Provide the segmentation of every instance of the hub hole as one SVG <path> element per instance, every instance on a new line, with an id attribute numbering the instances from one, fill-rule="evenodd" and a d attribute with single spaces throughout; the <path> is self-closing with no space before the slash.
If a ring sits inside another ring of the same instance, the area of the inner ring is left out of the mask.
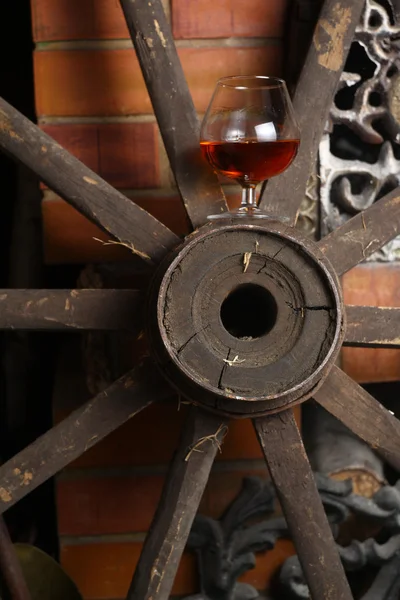
<path id="1" fill-rule="evenodd" d="M 241 339 L 251 339 L 258 338 L 268 333 L 276 323 L 278 310 L 276 302 L 274 298 L 270 292 L 261 286 L 254 284 L 242 284 L 233 290 L 224 301 L 221 306 L 220 315 L 223 326 L 232 336 Z"/>

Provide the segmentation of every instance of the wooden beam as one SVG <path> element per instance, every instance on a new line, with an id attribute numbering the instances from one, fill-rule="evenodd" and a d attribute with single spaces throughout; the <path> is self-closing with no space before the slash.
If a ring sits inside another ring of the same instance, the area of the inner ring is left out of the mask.
<path id="1" fill-rule="evenodd" d="M 142 305 L 140 292 L 133 290 L 105 289 L 40 290 L 26 290 L 0 289 L 0 329 L 19 330 L 50 330 L 54 331 L 63 330 L 137 330 L 141 324 L 141 311 Z"/>
<path id="2" fill-rule="evenodd" d="M 199 126 L 196 112 L 176 49 L 171 30 L 166 18 L 161 0 L 152 0 L 144 2 L 133 2 L 129 0 L 120 0 L 147 87 L 176 182 L 193 228 L 197 228 L 205 223 L 208 215 L 222 212 L 227 210 L 225 198 L 216 176 L 201 155 L 199 143 Z"/>
<path id="3" fill-rule="evenodd" d="M 133 253 L 148 261 L 158 263 L 168 251 L 179 243 L 179 238 L 157 220 L 107 183 L 72 155 L 4 100 L 0 98 L 0 149 L 24 164 L 51 188 L 89 219 L 119 241 L 129 247 Z"/>
<path id="4" fill-rule="evenodd" d="M 227 429 L 223 418 L 193 406 L 190 411 L 185 423 L 178 449 L 173 459 L 157 511 L 146 539 L 138 565 L 126 600 L 165 600 L 169 597 L 182 554 L 195 516 L 205 488 L 215 456 L 222 442 Z"/>
<path id="5" fill-rule="evenodd" d="M 344 345 L 348 346 L 382 348 L 400 348 L 400 308 L 373 307 L 367 306 L 346 306 L 347 325 Z"/>
<path id="6" fill-rule="evenodd" d="M 381 248 L 388 242 L 400 234 L 400 186 L 373 204 L 369 208 L 353 217 L 341 226 L 322 239 L 318 244 L 321 250 L 331 262 L 338 274 L 342 275 Z"/>
<path id="7" fill-rule="evenodd" d="M 119 379 L 104 391 L 74 411 L 65 419 L 0 467 L 0 515 L 9 508 L 105 437 L 139 412 L 154 402 L 174 395 L 151 361 L 146 361 Z"/>
<path id="8" fill-rule="evenodd" d="M 336 546 L 313 476 L 292 409 L 283 412 L 254 420 L 256 432 L 285 517 L 291 533 L 304 574 L 313 600 L 318 600 L 331 598 L 337 600 L 353 600 L 344 570 Z"/>
<path id="9" fill-rule="evenodd" d="M 374 398 L 338 367 L 334 366 L 323 386 L 314 395 L 315 400 L 357 435 L 366 442 L 390 464 L 397 470 L 400 470 L 400 422 Z"/>
<path id="10" fill-rule="evenodd" d="M 294 108 L 301 129 L 301 142 L 298 156 L 290 168 L 283 174 L 269 182 L 261 198 L 260 207 L 275 217 L 287 217 L 291 224 L 295 223 L 301 202 L 304 198 L 308 179 L 317 157 L 318 150 L 328 115 L 356 28 L 359 23 L 365 0 L 325 0 L 319 16 L 310 47 L 296 89 L 293 100 Z"/>

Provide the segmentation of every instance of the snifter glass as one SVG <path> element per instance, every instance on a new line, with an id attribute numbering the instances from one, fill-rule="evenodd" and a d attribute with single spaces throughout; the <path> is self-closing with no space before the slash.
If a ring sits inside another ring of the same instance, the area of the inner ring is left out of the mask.
<path id="1" fill-rule="evenodd" d="M 228 216 L 247 216 L 269 218 L 268 214 L 257 207 L 256 194 L 256 186 L 261 182 L 278 175 L 287 169 L 296 156 L 300 141 L 300 133 L 285 82 L 281 79 L 264 76 L 233 76 L 221 78 L 218 82 L 202 124 L 200 135 L 200 142 L 203 154 L 215 171 L 230 179 L 237 181 L 242 187 L 242 200 L 240 208 L 230 212 Z M 210 215 L 209 219 L 227 217 L 227 213 L 216 215 Z"/>

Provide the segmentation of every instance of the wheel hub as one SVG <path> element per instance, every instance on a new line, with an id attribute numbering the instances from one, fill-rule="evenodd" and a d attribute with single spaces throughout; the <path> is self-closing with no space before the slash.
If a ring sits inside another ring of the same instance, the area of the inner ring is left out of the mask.
<path id="1" fill-rule="evenodd" d="M 209 224 L 188 237 L 184 244 L 161 265 L 152 287 L 150 305 L 152 312 L 156 308 L 157 317 L 150 315 L 150 339 L 155 358 L 168 380 L 191 400 L 216 411 L 238 417 L 275 412 L 307 399 L 327 374 L 336 357 L 342 341 L 343 323 L 343 306 L 339 284 L 333 270 L 316 246 L 293 229 L 276 222 L 250 223 L 241 221 L 226 221 L 224 225 Z"/>

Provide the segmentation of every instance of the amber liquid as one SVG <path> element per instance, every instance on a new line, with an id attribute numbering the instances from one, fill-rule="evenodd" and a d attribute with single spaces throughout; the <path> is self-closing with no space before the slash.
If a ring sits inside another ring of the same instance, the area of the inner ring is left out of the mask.
<path id="1" fill-rule="evenodd" d="M 299 145 L 299 139 L 287 139 L 270 142 L 247 141 L 243 142 L 201 142 L 203 154 L 215 170 L 227 177 L 238 181 L 241 185 L 250 184 L 257 184 L 281 173 L 289 166 L 296 156 Z"/>

